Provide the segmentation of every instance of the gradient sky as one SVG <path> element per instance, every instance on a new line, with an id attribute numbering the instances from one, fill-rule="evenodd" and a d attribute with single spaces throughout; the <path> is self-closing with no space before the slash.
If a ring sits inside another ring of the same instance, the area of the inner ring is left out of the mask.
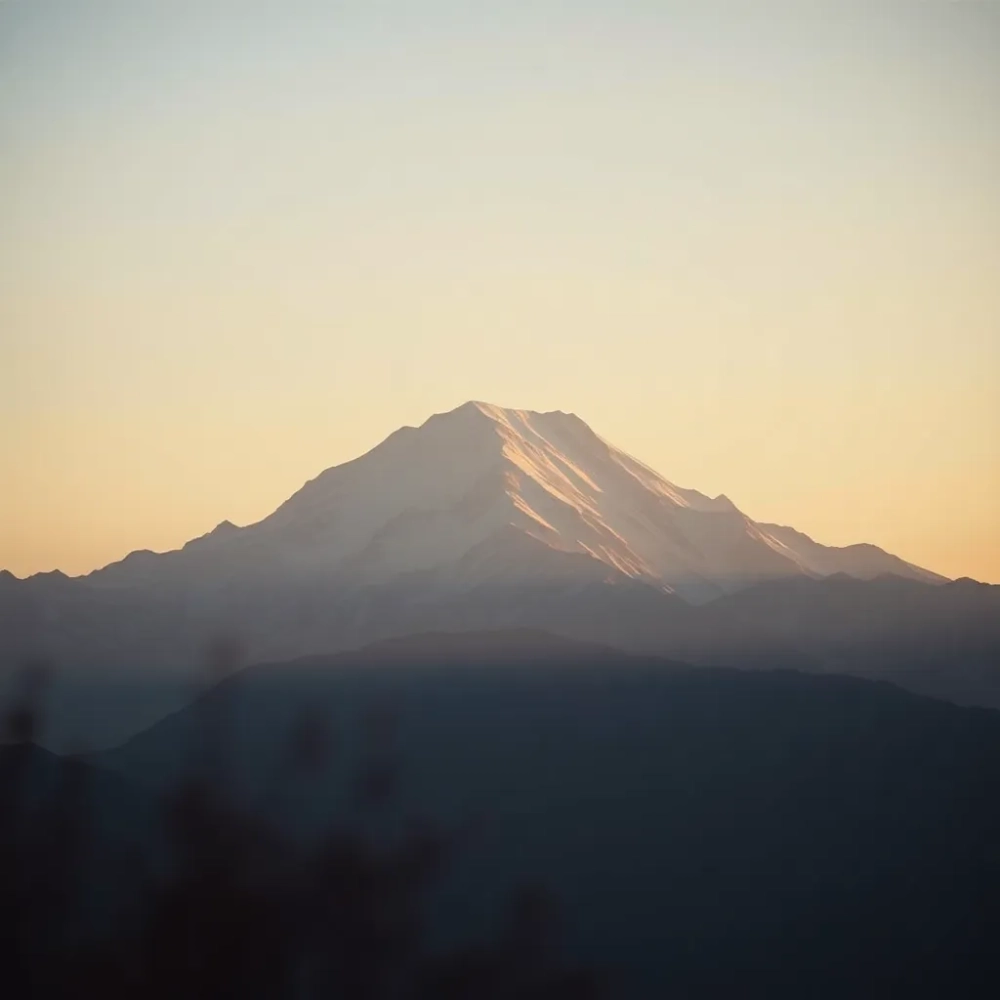
<path id="1" fill-rule="evenodd" d="M 364 452 L 395 428 L 476 397 L 507 406 L 575 411 L 603 435 L 682 485 L 728 495 L 753 518 L 791 524 L 829 544 L 869 540 L 940 572 L 1000 582 L 1000 5 L 968 3 L 494 3 L 301 3 L 0 0 L 0 565 L 20 575 L 54 567 L 81 573 L 139 548 L 171 548 L 227 519 L 242 524 L 261 518 L 318 471 Z"/>

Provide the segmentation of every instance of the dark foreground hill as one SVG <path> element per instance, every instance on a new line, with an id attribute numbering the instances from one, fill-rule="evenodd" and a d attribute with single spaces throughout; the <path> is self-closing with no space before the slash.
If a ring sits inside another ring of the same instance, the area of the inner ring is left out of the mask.
<path id="1" fill-rule="evenodd" d="M 392 845 L 422 829 L 448 833 L 447 860 L 427 894 L 425 940 L 431 951 L 496 940 L 506 902 L 527 887 L 553 901 L 564 955 L 571 966 L 602 969 L 614 997 L 783 996 L 986 996 L 1000 971 L 994 928 L 1000 925 L 1000 714 L 920 698 L 887 684 L 834 676 L 687 668 L 530 633 L 417 637 L 349 654 L 248 669 L 98 761 L 135 783 L 164 793 L 193 771 L 219 782 L 226 799 L 310 844 L 323 828 L 352 829 L 368 842 Z"/>

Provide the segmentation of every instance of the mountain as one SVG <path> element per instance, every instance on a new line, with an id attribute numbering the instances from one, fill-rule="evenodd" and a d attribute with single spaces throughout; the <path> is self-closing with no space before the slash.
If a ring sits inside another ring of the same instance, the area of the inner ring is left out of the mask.
<path id="1" fill-rule="evenodd" d="M 928 581 L 942 579 L 871 546 L 829 549 L 790 529 L 754 523 L 725 496 L 711 497 L 675 485 L 598 436 L 577 415 L 560 412 L 539 413 L 470 402 L 449 413 L 434 415 L 419 428 L 402 428 L 362 457 L 325 471 L 259 523 L 239 529 L 225 521 L 211 533 L 169 554 L 137 553 L 88 577 L 94 585 L 217 586 L 254 575 L 299 577 L 334 574 L 356 587 L 386 584 L 408 574 L 454 567 L 453 586 L 462 589 L 510 574 L 520 580 L 633 578 L 699 603 L 763 579 L 842 572 L 866 579 L 886 572 Z M 497 560 L 513 546 L 521 546 L 515 562 Z"/>
<path id="2" fill-rule="evenodd" d="M 60 670 L 51 694 L 48 737 L 108 746 L 191 699 L 208 643 L 221 636 L 238 637 L 249 661 L 280 660 L 343 649 L 409 633 L 528 627 L 703 664 L 778 665 L 892 678 L 919 691 L 967 703 L 1000 704 L 996 626 L 1000 588 L 971 591 L 869 545 L 829 548 L 790 528 L 752 521 L 729 500 L 678 487 L 598 436 L 574 414 L 529 412 L 469 402 L 416 428 L 402 427 L 367 454 L 317 475 L 263 521 L 240 528 L 228 522 L 172 552 L 138 552 L 82 578 L 49 572 L 22 580 L 0 573 L 0 681 L 28 657 L 44 657 Z M 818 604 L 806 628 L 787 628 L 784 607 L 807 599 Z M 884 603 L 898 607 L 874 644 L 857 620 L 877 623 Z M 762 593 L 750 616 L 741 596 Z M 912 653 L 921 661 L 916 674 L 904 662 Z M 844 587 L 857 597 L 842 601 Z"/>
<path id="3" fill-rule="evenodd" d="M 305 836 L 342 822 L 388 839 L 411 828 L 447 831 L 454 846 L 431 904 L 430 941 L 447 945 L 489 937 L 492 918 L 520 885 L 536 886 L 553 899 L 570 959 L 608 972 L 615 997 L 752 996 L 981 996 L 1000 970 L 994 938 L 1000 895 L 1000 714 L 923 699 L 887 684 L 790 672 L 699 669 L 524 631 L 405 638 L 334 656 L 252 667 L 219 685 L 195 703 L 97 760 L 143 788 L 169 790 L 203 763 L 226 775 L 224 788 L 244 805 Z M 318 748 L 305 772 L 294 766 L 305 732 Z"/>

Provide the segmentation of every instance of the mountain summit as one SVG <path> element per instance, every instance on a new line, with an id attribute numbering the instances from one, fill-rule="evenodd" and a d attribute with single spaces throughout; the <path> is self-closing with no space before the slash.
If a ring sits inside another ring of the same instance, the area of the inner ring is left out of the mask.
<path id="1" fill-rule="evenodd" d="M 320 473 L 263 520 L 241 528 L 226 521 L 170 553 L 139 552 L 81 578 L 42 573 L 24 580 L 0 575 L 0 681 L 27 658 L 42 657 L 59 667 L 58 695 L 50 701 L 49 727 L 105 746 L 184 703 L 211 640 L 237 636 L 248 661 L 267 662 L 360 647 L 377 640 L 428 632 L 532 629 L 694 663 L 845 671 L 894 680 L 915 690 L 974 704 L 1000 705 L 995 659 L 1000 589 L 949 583 L 869 544 L 830 548 L 789 527 L 755 522 L 727 499 L 678 486 L 602 438 L 573 413 L 518 410 L 473 402 L 396 431 L 365 455 Z"/>
<path id="2" fill-rule="evenodd" d="M 264 520 L 239 530 L 227 524 L 165 558 L 171 563 L 167 575 L 220 581 L 235 575 L 336 575 L 356 586 L 382 585 L 412 574 L 435 572 L 438 584 L 466 587 L 498 580 L 637 580 L 698 604 L 763 580 L 842 573 L 864 579 L 888 573 L 929 582 L 942 579 L 870 545 L 831 549 L 792 529 L 754 522 L 723 495 L 714 498 L 678 486 L 598 436 L 576 414 L 509 409 L 471 401 L 450 412 L 434 415 L 418 428 L 403 427 L 365 455 L 321 473 Z M 169 568 L 152 554 L 141 554 L 92 574 L 93 581 L 136 582 Z"/>

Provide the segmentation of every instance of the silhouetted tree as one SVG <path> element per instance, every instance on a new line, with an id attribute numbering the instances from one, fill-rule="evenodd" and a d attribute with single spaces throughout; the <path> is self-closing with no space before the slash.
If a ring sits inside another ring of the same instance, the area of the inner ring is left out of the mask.
<path id="1" fill-rule="evenodd" d="M 32 743 L 40 721 L 45 672 L 36 666 L 26 674 L 5 720 L 7 745 L 0 749 L 0 957 L 5 995 L 13 997 L 194 998 L 244 997 L 339 998 L 354 1000 L 552 998 L 598 996 L 596 981 L 586 974 L 561 970 L 551 943 L 552 903 L 536 891 L 516 899 L 504 935 L 490 946 L 431 955 L 422 938 L 423 899 L 455 848 L 454 840 L 430 829 L 412 828 L 389 844 L 377 844 L 356 830 L 335 829 L 307 847 L 233 801 L 225 786 L 227 706 L 213 701 L 211 735 L 189 776 L 159 804 L 160 821 L 141 858 L 121 858 L 115 877 L 130 882 L 117 897 L 125 901 L 103 935 L 88 933 L 88 880 L 93 878 L 88 764 L 49 755 Z M 356 780 L 356 798 L 365 808 L 378 808 L 394 793 L 398 780 L 391 756 L 393 718 L 376 712 L 368 721 L 370 758 Z M 322 718 L 305 714 L 295 728 L 277 785 L 321 771 L 332 750 L 333 738 Z M 212 650 L 212 677 L 232 672 L 236 653 L 229 645 Z"/>

